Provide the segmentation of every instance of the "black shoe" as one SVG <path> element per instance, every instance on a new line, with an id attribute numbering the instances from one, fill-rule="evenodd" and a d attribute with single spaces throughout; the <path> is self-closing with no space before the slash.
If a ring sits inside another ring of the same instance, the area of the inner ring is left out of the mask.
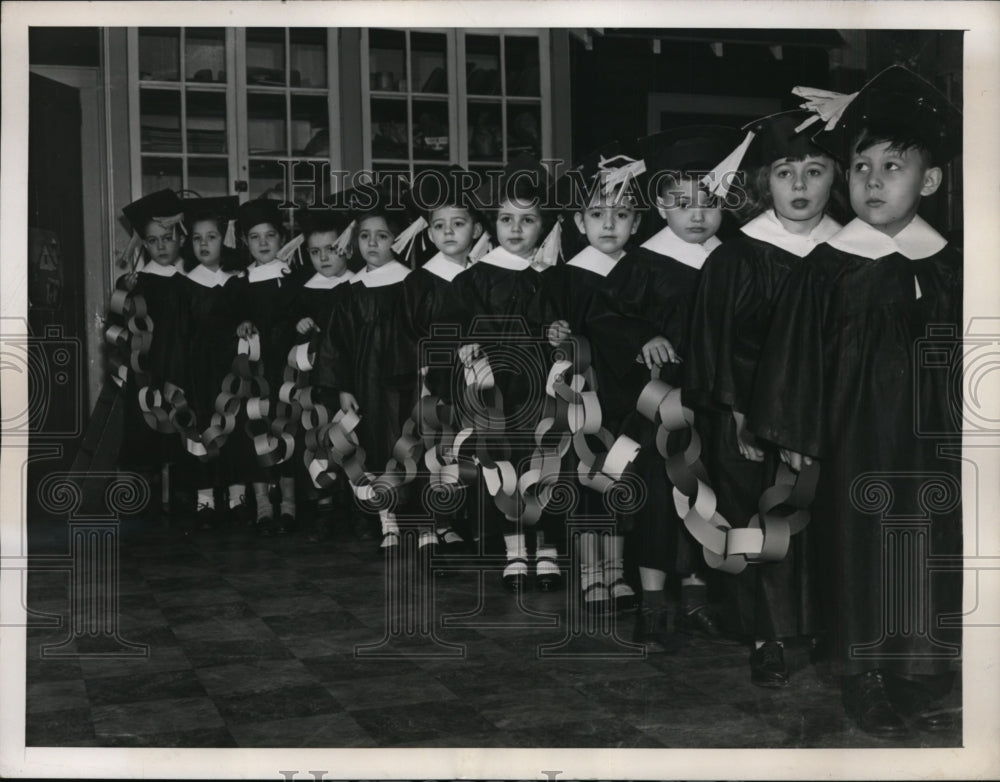
<path id="1" fill-rule="evenodd" d="M 234 529 L 242 529 L 249 526 L 253 526 L 254 522 L 253 515 L 245 502 L 240 502 L 228 509 L 228 522 L 230 527 Z"/>
<path id="2" fill-rule="evenodd" d="M 271 516 L 264 516 L 256 520 L 255 528 L 258 534 L 263 537 L 273 537 L 277 532 L 277 526 L 274 520 Z"/>
<path id="3" fill-rule="evenodd" d="M 207 505 L 201 505 L 196 512 L 196 522 L 195 526 L 199 529 L 206 531 L 215 529 L 218 524 L 218 516 L 215 508 Z"/>
<path id="4" fill-rule="evenodd" d="M 789 675 L 783 652 L 783 647 L 775 641 L 767 641 L 759 648 L 754 649 L 750 654 L 751 682 L 756 685 L 767 688 L 778 688 L 786 686 L 789 681 Z"/>
<path id="5" fill-rule="evenodd" d="M 923 731 L 932 732 L 948 732 L 956 726 L 959 709 L 943 708 L 941 704 L 941 697 L 950 689 L 950 685 L 942 690 L 935 692 L 916 681 L 889 675 L 886 679 L 886 692 L 898 713 L 907 718 L 912 718 L 914 726 Z"/>
<path id="6" fill-rule="evenodd" d="M 615 612 L 627 612 L 635 610 L 638 604 L 638 599 L 631 587 L 623 578 L 618 578 L 608 586 L 609 595 L 614 605 Z"/>
<path id="7" fill-rule="evenodd" d="M 672 654 L 678 652 L 684 645 L 684 637 L 678 634 L 669 632 L 668 608 L 651 609 L 647 607 L 643 607 L 637 614 L 633 639 L 635 643 L 642 644 L 645 648 L 647 653 L 661 653 Z"/>
<path id="8" fill-rule="evenodd" d="M 679 613 L 675 621 L 676 631 L 692 635 L 698 635 L 711 640 L 720 640 L 725 637 L 718 619 L 708 605 L 703 605 L 686 614 Z"/>
<path id="9" fill-rule="evenodd" d="M 535 577 L 534 581 L 536 589 L 541 592 L 551 592 L 558 591 L 562 585 L 562 575 L 558 568 L 558 563 L 552 557 L 536 557 L 535 564 Z M 538 573 L 538 566 L 543 563 L 547 563 L 556 568 L 555 571 L 550 570 L 546 572 Z"/>
<path id="10" fill-rule="evenodd" d="M 609 611 L 611 603 L 610 596 L 607 589 L 603 583 L 599 582 L 594 582 L 580 592 L 581 601 L 584 612 L 591 614 L 601 614 Z"/>
<path id="11" fill-rule="evenodd" d="M 522 558 L 513 558 L 508 560 L 502 578 L 503 588 L 509 593 L 522 593 L 527 590 L 528 580 L 528 564 L 526 560 Z"/>
<path id="12" fill-rule="evenodd" d="M 294 529 L 296 525 L 296 517 L 288 513 L 282 513 L 279 517 L 276 531 L 278 535 L 285 535 L 291 533 Z"/>
<path id="13" fill-rule="evenodd" d="M 352 534 L 357 541 L 367 542 L 375 541 L 374 525 L 370 520 L 360 513 L 351 513 L 348 517 L 348 523 Z"/>
<path id="14" fill-rule="evenodd" d="M 851 677 L 845 681 L 842 692 L 843 702 L 848 715 L 853 718 L 861 730 L 872 735 L 888 738 L 897 738 L 905 736 L 908 732 L 906 725 L 891 703 L 887 694 L 883 673 L 877 669 L 860 675 Z"/>
<path id="15" fill-rule="evenodd" d="M 464 540 L 452 527 L 437 531 L 438 539 L 438 551 L 445 555 L 458 555 L 463 554 L 466 548 Z"/>

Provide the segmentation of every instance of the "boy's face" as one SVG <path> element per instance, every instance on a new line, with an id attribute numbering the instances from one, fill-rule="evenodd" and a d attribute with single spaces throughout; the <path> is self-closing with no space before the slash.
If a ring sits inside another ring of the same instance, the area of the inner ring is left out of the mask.
<path id="1" fill-rule="evenodd" d="M 894 236 L 909 224 L 917 212 L 921 197 L 933 194 L 941 183 L 942 173 L 939 167 L 926 167 L 921 153 L 917 149 L 902 150 L 892 149 L 890 142 L 882 142 L 852 154 L 848 177 L 851 206 L 860 219 L 889 236 Z"/>
<path id="2" fill-rule="evenodd" d="M 247 233 L 246 240 L 251 256 L 258 264 L 262 265 L 274 261 L 281 244 L 281 236 L 277 228 L 269 223 L 262 223 L 252 227 Z"/>
<path id="3" fill-rule="evenodd" d="M 601 200 L 596 201 L 585 209 L 573 215 L 579 231 L 586 236 L 589 244 L 596 249 L 608 255 L 614 255 L 623 250 L 629 239 L 638 230 L 640 217 L 633 206 L 626 202 L 614 205 Z"/>
<path id="4" fill-rule="evenodd" d="M 360 251 L 365 262 L 371 268 L 379 267 L 393 259 L 392 248 L 394 237 L 383 217 L 371 217 L 360 221 L 358 229 L 358 242 Z"/>
<path id="5" fill-rule="evenodd" d="M 144 245 L 153 263 L 163 266 L 169 266 L 174 265 L 178 258 L 183 241 L 179 237 L 179 229 L 177 225 L 165 226 L 158 222 L 152 220 L 146 227 L 144 239 Z"/>
<path id="6" fill-rule="evenodd" d="M 541 238 L 542 226 L 541 214 L 538 205 L 509 200 L 503 203 L 498 212 L 496 224 L 497 240 L 504 249 L 513 254 L 526 259 L 532 258 Z"/>
<path id="7" fill-rule="evenodd" d="M 475 242 L 482 233 L 482 226 L 474 220 L 467 209 L 456 207 L 443 207 L 432 212 L 429 224 L 429 235 L 436 248 L 447 257 L 464 262 Z"/>
<path id="8" fill-rule="evenodd" d="M 818 156 L 808 156 L 804 159 L 797 161 L 781 159 L 771 164 L 769 174 L 768 185 L 776 213 L 784 219 L 799 222 L 805 222 L 822 215 L 829 200 L 835 173 L 834 161 L 830 158 Z"/>
<path id="9" fill-rule="evenodd" d="M 679 238 L 688 243 L 701 244 L 716 234 L 721 225 L 722 217 L 721 205 L 717 199 L 699 186 L 698 181 L 692 178 L 686 178 L 679 180 L 668 180 L 657 198 L 657 210 L 668 226 Z"/>
<path id="10" fill-rule="evenodd" d="M 311 233 L 306 241 L 306 245 L 310 260 L 316 272 L 325 277 L 340 276 L 346 268 L 346 259 L 337 252 L 335 246 L 340 235 L 335 231 Z"/>
<path id="11" fill-rule="evenodd" d="M 202 220 L 194 223 L 191 229 L 191 245 L 195 256 L 199 263 L 210 268 L 215 268 L 219 265 L 223 243 L 223 236 L 214 220 Z"/>

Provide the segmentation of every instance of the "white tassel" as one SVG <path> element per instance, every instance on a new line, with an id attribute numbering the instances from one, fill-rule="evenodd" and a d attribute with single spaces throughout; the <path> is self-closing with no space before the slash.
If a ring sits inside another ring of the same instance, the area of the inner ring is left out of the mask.
<path id="1" fill-rule="evenodd" d="M 561 255 L 561 249 L 562 215 L 556 221 L 552 228 L 536 252 L 532 264 L 535 268 L 543 269 L 555 265 Z"/>
<path id="2" fill-rule="evenodd" d="M 598 176 L 603 175 L 602 190 L 605 195 L 613 193 L 619 186 L 624 184 L 630 179 L 634 179 L 646 171 L 644 160 L 636 160 L 625 155 L 618 155 L 607 159 L 601 156 L 598 166 Z M 626 162 L 618 166 L 610 166 L 609 164 L 618 160 Z"/>
<path id="3" fill-rule="evenodd" d="M 474 263 L 478 261 L 492 249 L 492 244 L 490 234 L 484 231 L 477 242 L 470 251 L 469 256 L 470 263 Z"/>
<path id="4" fill-rule="evenodd" d="M 223 241 L 224 246 L 234 249 L 236 248 L 235 227 L 235 220 L 228 220 L 226 231 Z"/>
<path id="5" fill-rule="evenodd" d="M 420 216 L 399 234 L 394 241 L 391 248 L 397 254 L 402 255 L 404 250 L 420 232 L 427 228 L 427 222 L 424 217 Z"/>
<path id="6" fill-rule="evenodd" d="M 809 87 L 797 86 L 792 89 L 793 94 L 807 100 L 799 106 L 813 112 L 815 116 L 806 119 L 795 128 L 795 132 L 799 132 L 804 129 L 821 120 L 825 123 L 825 130 L 830 131 L 836 126 L 845 110 L 860 92 L 845 94 Z"/>
<path id="7" fill-rule="evenodd" d="M 352 220 L 340 235 L 334 245 L 334 250 L 342 256 L 351 257 L 353 253 L 352 246 L 352 241 L 353 235 L 356 225 L 356 221 Z"/>
<path id="8" fill-rule="evenodd" d="M 749 131 L 744 139 L 725 159 L 715 166 L 715 168 L 700 179 L 700 184 L 706 187 L 710 193 L 724 199 L 728 193 L 732 180 L 731 172 L 735 172 L 739 170 L 747 150 L 755 137 L 754 131 Z"/>
<path id="9" fill-rule="evenodd" d="M 283 263 L 288 263 L 288 259 L 294 254 L 304 242 L 304 234 L 300 234 L 280 248 L 276 254 L 276 258 Z"/>
<path id="10" fill-rule="evenodd" d="M 119 259 L 119 266 L 122 268 L 130 268 L 130 271 L 138 271 L 138 264 L 142 256 L 143 239 L 137 233 L 133 232 L 131 236 L 128 244 Z"/>

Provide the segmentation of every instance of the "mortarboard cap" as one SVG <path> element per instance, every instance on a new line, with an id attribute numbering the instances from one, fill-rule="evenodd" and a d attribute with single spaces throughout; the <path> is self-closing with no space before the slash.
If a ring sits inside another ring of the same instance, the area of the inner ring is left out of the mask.
<path id="1" fill-rule="evenodd" d="M 179 223 L 183 220 L 184 210 L 181 200 L 173 190 L 164 189 L 142 197 L 126 206 L 122 210 L 134 233 L 140 234 L 144 232 L 148 224 L 154 220 L 165 225 L 173 225 Z"/>
<path id="2" fill-rule="evenodd" d="M 730 153 L 739 141 L 739 131 L 731 127 L 712 125 L 694 125 L 670 129 L 638 139 L 638 143 L 647 171 L 651 175 L 664 171 L 701 174 L 714 168 Z"/>
<path id="3" fill-rule="evenodd" d="M 549 186 L 549 174 L 536 157 L 526 154 L 521 154 L 510 160 L 499 175 L 490 176 L 476 191 L 477 204 L 483 209 L 491 210 L 499 208 L 505 201 L 513 199 L 525 202 L 541 202 Z"/>
<path id="4" fill-rule="evenodd" d="M 224 197 L 192 198 L 185 198 L 181 201 L 186 222 L 191 224 L 200 219 L 217 218 L 226 221 L 236 219 L 239 206 L 239 200 L 237 196 L 226 196 Z"/>
<path id="5" fill-rule="evenodd" d="M 237 216 L 238 227 L 241 234 L 245 234 L 255 226 L 264 223 L 268 223 L 279 229 L 283 228 L 284 222 L 281 210 L 279 208 L 279 202 L 272 199 L 260 198 L 245 202 L 239 206 Z"/>
<path id="6" fill-rule="evenodd" d="M 880 72 L 853 95 L 843 95 L 797 87 L 792 92 L 808 100 L 803 106 L 812 111 L 827 124 L 812 136 L 814 142 L 841 160 L 848 161 L 853 152 L 852 148 L 863 132 L 870 138 L 926 148 L 937 162 L 945 162 L 961 151 L 962 113 L 931 83 L 904 67 L 895 65 Z"/>
<path id="7" fill-rule="evenodd" d="M 745 125 L 741 130 L 754 133 L 744 159 L 747 169 L 771 164 L 778 160 L 789 158 L 803 158 L 810 155 L 828 155 L 829 153 L 812 140 L 813 133 L 796 130 L 811 114 L 804 110 L 790 110 L 766 116 Z"/>
<path id="8" fill-rule="evenodd" d="M 632 156 L 617 139 L 580 158 L 576 166 L 566 172 L 553 183 L 550 201 L 566 209 L 578 209 L 586 206 L 600 195 L 609 203 L 624 201 L 635 204 L 637 200 L 638 180 L 645 170 L 643 161 Z"/>

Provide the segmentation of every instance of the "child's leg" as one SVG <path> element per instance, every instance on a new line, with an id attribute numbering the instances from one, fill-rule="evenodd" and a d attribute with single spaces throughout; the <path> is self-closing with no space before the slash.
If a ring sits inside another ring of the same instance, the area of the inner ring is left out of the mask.
<path id="1" fill-rule="evenodd" d="M 628 610 L 634 608 L 636 601 L 634 592 L 624 578 L 624 553 L 625 539 L 623 535 L 615 534 L 603 537 L 602 542 L 603 549 L 602 564 L 605 583 L 616 610 Z"/>
<path id="2" fill-rule="evenodd" d="M 579 535 L 578 542 L 578 550 L 580 565 L 580 586 L 585 610 L 605 610 L 609 600 L 609 594 L 604 582 L 603 570 L 600 555 L 600 545 L 597 534 L 592 532 L 584 532 Z"/>
<path id="3" fill-rule="evenodd" d="M 540 591 L 546 592 L 559 590 L 562 580 L 562 576 L 558 561 L 558 552 L 555 542 L 556 536 L 548 532 L 550 525 L 543 514 L 541 522 L 536 528 L 535 569 L 535 586 Z"/>
<path id="4" fill-rule="evenodd" d="M 502 579 L 505 590 L 512 593 L 523 592 L 527 585 L 528 567 L 525 535 L 523 530 L 518 529 L 518 523 L 508 520 L 503 520 L 503 537 L 505 545 L 507 562 L 504 569 Z"/>
<path id="5" fill-rule="evenodd" d="M 279 465 L 279 472 L 278 482 L 280 494 L 280 503 L 277 530 L 278 534 L 287 534 L 296 526 L 296 484 L 294 472 L 295 462 L 294 457 Z"/>

